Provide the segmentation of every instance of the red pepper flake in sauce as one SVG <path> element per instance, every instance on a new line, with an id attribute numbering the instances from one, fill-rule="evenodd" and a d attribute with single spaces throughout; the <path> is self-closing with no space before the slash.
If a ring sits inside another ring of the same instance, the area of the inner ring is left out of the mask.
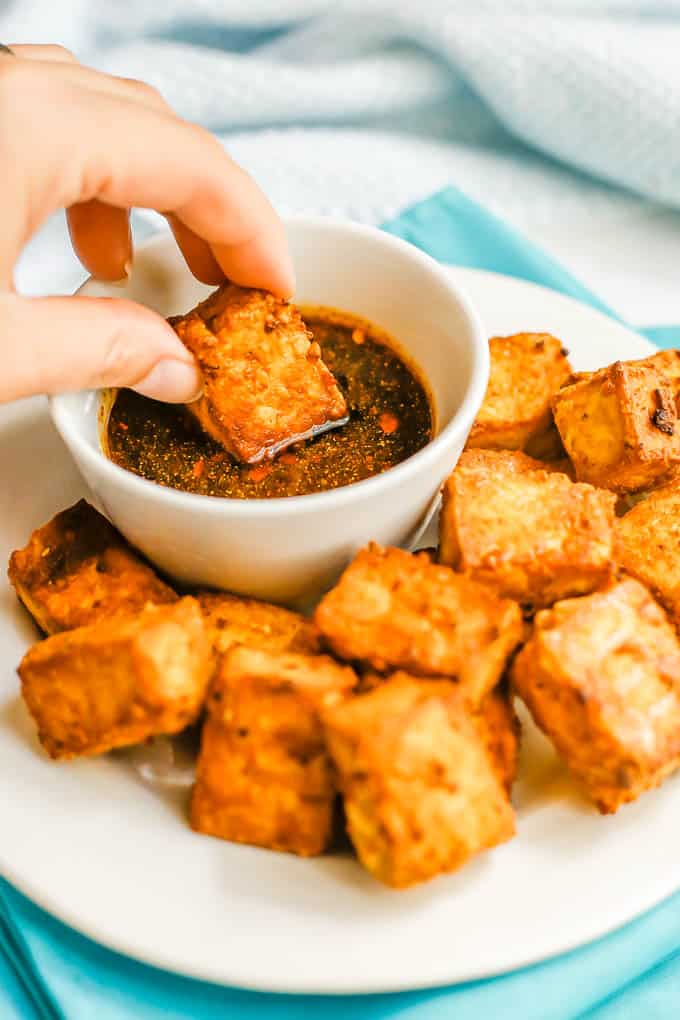
<path id="1" fill-rule="evenodd" d="M 353 340 L 355 344 L 362 345 L 365 343 L 366 337 L 366 331 L 358 327 L 353 329 L 351 335 Z"/>
<path id="2" fill-rule="evenodd" d="M 379 425 L 384 434 L 390 435 L 396 432 L 399 426 L 399 420 L 396 415 L 389 412 L 383 412 L 379 417 Z"/>
<path id="3" fill-rule="evenodd" d="M 117 427 L 122 431 L 127 432 L 129 427 L 125 422 L 121 421 L 120 420 Z"/>
<path id="4" fill-rule="evenodd" d="M 200 479 L 204 473 L 205 467 L 205 461 L 202 457 L 194 463 L 192 470 L 192 476 L 196 479 Z"/>
<path id="5" fill-rule="evenodd" d="M 251 482 L 259 482 L 265 479 L 271 472 L 272 468 L 272 464 L 261 464 L 251 468 L 248 472 L 248 476 Z"/>

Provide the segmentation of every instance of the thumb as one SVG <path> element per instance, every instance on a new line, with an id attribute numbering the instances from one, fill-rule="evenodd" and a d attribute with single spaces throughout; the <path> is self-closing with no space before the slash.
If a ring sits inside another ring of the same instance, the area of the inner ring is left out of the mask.
<path id="1" fill-rule="evenodd" d="M 130 301 L 120 299 L 59 297 L 51 298 L 26 298 L 10 293 L 0 294 L 0 351 L 3 367 L 0 377 L 0 403 L 29 395 L 70 391 L 89 388 L 128 386 L 147 396 L 169 402 L 189 402 L 197 397 L 201 388 L 200 374 L 193 358 L 167 323 L 155 313 Z"/>

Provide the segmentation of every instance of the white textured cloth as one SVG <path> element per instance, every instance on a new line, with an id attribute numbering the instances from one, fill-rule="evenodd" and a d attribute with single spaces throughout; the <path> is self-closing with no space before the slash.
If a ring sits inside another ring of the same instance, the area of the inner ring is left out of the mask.
<path id="1" fill-rule="evenodd" d="M 677 284 L 680 243 L 680 131 L 680 0 L 401 0 L 334 3 L 323 0 L 129 0 L 0 0 L 0 38 L 4 41 L 60 41 L 83 60 L 114 73 L 144 78 L 157 86 L 180 113 L 222 134 L 232 154 L 252 172 L 280 209 L 331 212 L 377 223 L 448 182 L 455 184 L 543 244 L 631 321 L 651 323 L 680 322 L 680 289 Z M 74 280 L 73 264 L 65 260 L 52 227 L 32 245 L 17 280 L 28 291 L 66 289 Z"/>

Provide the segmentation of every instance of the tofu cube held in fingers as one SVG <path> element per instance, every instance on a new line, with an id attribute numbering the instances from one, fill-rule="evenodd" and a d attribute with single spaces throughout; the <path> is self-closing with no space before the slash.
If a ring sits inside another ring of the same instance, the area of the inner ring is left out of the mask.
<path id="1" fill-rule="evenodd" d="M 514 661 L 512 677 L 515 688 L 528 707 L 539 727 L 545 732 L 602 813 L 610 813 L 659 783 L 680 764 L 680 643 L 665 614 L 644 586 L 630 577 L 604 591 L 579 599 L 568 599 L 536 615 L 534 635 Z"/>
<path id="2" fill-rule="evenodd" d="M 320 348 L 307 329 L 296 307 L 266 292 L 226 283 L 190 313 L 170 320 L 179 337 L 196 358 L 203 376 L 204 390 L 202 397 L 186 407 L 205 431 L 239 461 L 251 463 L 273 456 L 295 442 L 333 425 L 344 423 L 348 412 L 345 400 L 332 374 L 322 359 Z"/>
<path id="3" fill-rule="evenodd" d="M 428 681 L 397 672 L 387 683 L 323 712 L 328 747 L 335 765 L 344 802 L 349 836 L 364 867 L 379 880 L 395 888 L 405 887 L 457 869 L 476 854 L 513 837 L 514 817 L 504 785 L 493 764 L 483 740 L 457 686 L 447 681 Z"/>
<path id="4" fill-rule="evenodd" d="M 315 611 L 315 622 L 324 639 L 339 657 L 349 660 L 357 660 L 382 673 L 404 668 L 419 675 L 456 678 L 472 703 L 479 703 L 500 678 L 509 657 L 521 638 L 522 630 L 521 614 L 516 602 L 501 599 L 488 589 L 444 566 L 432 563 L 428 555 L 412 554 L 396 548 L 385 548 L 373 543 L 358 553 L 337 584 L 323 599 Z"/>
<path id="5" fill-rule="evenodd" d="M 320 650 L 319 636 L 313 624 L 302 615 L 273 604 L 220 592 L 203 592 L 196 596 L 203 612 L 216 655 L 223 655 L 234 646 L 241 645 L 266 651 L 290 651 L 314 654 Z"/>
<path id="6" fill-rule="evenodd" d="M 669 370 L 665 361 L 651 358 L 639 361 L 617 362 L 595 373 L 580 373 L 556 395 L 553 404 L 555 420 L 565 448 L 574 466 L 578 479 L 623 493 L 649 487 L 680 460 L 680 429 L 676 404 L 677 384 L 664 373 Z"/>
<path id="7" fill-rule="evenodd" d="M 572 372 L 562 342 L 550 334 L 521 333 L 510 336 L 496 336 L 489 339 L 490 377 L 484 401 L 470 432 L 466 448 L 521 450 L 531 447 L 533 452 L 555 457 L 559 456 L 559 443 L 555 443 L 553 419 L 551 404 L 552 398 Z"/>
<path id="8" fill-rule="evenodd" d="M 50 637 L 29 649 L 19 667 L 23 698 L 38 727 L 39 738 L 49 755 L 56 760 L 98 754 L 114 748 L 137 744 L 154 735 L 177 733 L 197 719 L 204 701 L 212 664 L 211 646 L 199 606 L 193 598 L 185 598 L 167 606 L 148 606 L 134 616 L 120 617 Z"/>
<path id="9" fill-rule="evenodd" d="M 680 479 L 651 493 L 617 521 L 617 558 L 620 565 L 629 574 L 648 586 L 654 595 L 666 609 L 674 625 L 680 630 Z"/>
<path id="10" fill-rule="evenodd" d="M 195 830 L 228 840 L 308 856 L 321 854 L 331 841 L 336 789 L 318 712 L 342 700 L 357 683 L 355 673 L 326 656 L 310 656 L 288 652 L 270 652 L 242 647 L 229 651 L 211 685 L 191 809 L 191 824 Z"/>
<path id="11" fill-rule="evenodd" d="M 588 593 L 606 581 L 610 574 L 614 547 L 615 495 L 588 485 L 573 483 L 563 472 L 546 470 L 546 466 L 518 452 L 476 450 L 464 452 L 445 486 L 440 521 L 440 560 L 495 589 L 500 595 L 542 607 L 562 597 Z"/>
<path id="12" fill-rule="evenodd" d="M 101 621 L 122 613 L 136 613 L 148 603 L 162 604 L 176 601 L 177 596 L 134 551 L 105 517 L 83 499 L 58 515 L 32 534 L 26 547 L 13 553 L 10 559 L 8 574 L 18 596 L 43 631 L 52 634 Z"/>

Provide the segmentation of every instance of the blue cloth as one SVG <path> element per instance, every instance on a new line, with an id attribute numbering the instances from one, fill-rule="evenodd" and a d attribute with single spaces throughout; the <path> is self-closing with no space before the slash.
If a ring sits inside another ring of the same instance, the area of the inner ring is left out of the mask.
<path id="1" fill-rule="evenodd" d="M 664 1020 L 680 1016 L 680 893 L 624 928 L 584 948 L 551 961 L 495 979 L 426 992 L 347 998 L 282 996 L 244 992 L 183 979 L 137 963 L 94 944 L 38 909 L 0 878 L 0 1018 L 24 1020 L 120 1020 L 127 1017 L 137 1020 L 224 1020 L 297 1020 L 306 1010 L 324 1020 L 438 1020 L 454 1016 L 456 1020 L 635 1020 Z M 547 286 L 606 311 L 602 303 L 551 258 L 458 191 L 447 189 L 384 226 L 442 261 L 514 275 Z M 680 330 L 666 327 L 648 331 L 663 346 L 680 342 Z"/>

